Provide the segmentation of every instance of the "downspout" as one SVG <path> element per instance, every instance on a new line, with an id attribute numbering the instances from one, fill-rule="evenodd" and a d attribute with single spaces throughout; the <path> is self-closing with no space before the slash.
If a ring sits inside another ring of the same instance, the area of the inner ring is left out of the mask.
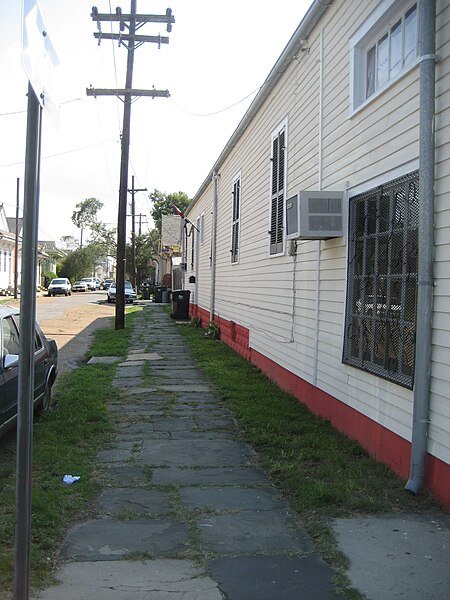
<path id="1" fill-rule="evenodd" d="M 323 165 L 323 71 L 324 49 L 323 30 L 321 30 L 319 40 L 319 104 L 318 127 L 318 191 L 322 191 Z M 315 387 L 317 384 L 318 358 L 319 331 L 320 309 L 320 279 L 321 257 L 321 241 L 317 239 L 316 260 L 316 296 L 315 327 L 314 354 L 313 363 L 313 378 L 312 382 Z"/>
<path id="2" fill-rule="evenodd" d="M 211 216 L 211 254 L 210 258 L 211 274 L 210 301 L 210 323 L 214 323 L 216 275 L 216 238 L 217 216 L 217 181 L 219 176 L 217 172 L 213 171 L 212 179 L 213 187 L 213 192 Z"/>
<path id="3" fill-rule="evenodd" d="M 419 239 L 417 317 L 413 417 L 411 451 L 410 477 L 405 487 L 406 491 L 417 494 L 424 483 L 429 417 L 432 343 L 434 236 L 434 192 L 435 170 L 435 134 L 434 129 L 435 107 L 435 48 L 436 4 L 435 0 L 422 0 L 419 4 L 420 95 L 419 191 Z"/>

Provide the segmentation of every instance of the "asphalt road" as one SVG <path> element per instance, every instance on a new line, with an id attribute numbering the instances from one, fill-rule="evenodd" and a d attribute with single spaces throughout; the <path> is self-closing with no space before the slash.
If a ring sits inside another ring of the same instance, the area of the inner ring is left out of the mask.
<path id="1" fill-rule="evenodd" d="M 49 297 L 45 295 L 37 298 L 36 307 L 36 318 L 38 322 L 63 317 L 65 313 L 73 308 L 81 305 L 96 304 L 100 301 L 106 300 L 106 291 L 102 290 L 97 291 L 73 293 L 71 296 L 62 296 Z"/>

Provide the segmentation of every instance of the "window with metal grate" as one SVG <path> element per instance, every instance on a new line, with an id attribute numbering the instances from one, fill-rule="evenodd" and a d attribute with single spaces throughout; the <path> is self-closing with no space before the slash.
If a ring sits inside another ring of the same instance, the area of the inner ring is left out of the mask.
<path id="1" fill-rule="evenodd" d="M 352 366 L 365 370 L 409 388 L 413 387 L 415 350 L 418 243 L 419 185 L 418 171 L 350 199 L 349 210 L 349 250 L 345 332 L 343 362 Z"/>

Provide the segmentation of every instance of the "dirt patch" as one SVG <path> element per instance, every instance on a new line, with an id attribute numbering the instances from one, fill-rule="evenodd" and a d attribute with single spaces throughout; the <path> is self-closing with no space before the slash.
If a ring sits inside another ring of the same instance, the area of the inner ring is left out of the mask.
<path id="1" fill-rule="evenodd" d="M 105 328 L 112 325 L 115 312 L 114 306 L 104 303 L 73 306 L 65 311 L 64 315 L 59 317 L 40 321 L 40 325 L 46 336 L 55 340 L 58 347 L 58 357 L 59 373 L 63 373 L 77 368 L 84 360 L 85 354 L 89 348 L 93 332 L 100 328 Z"/>

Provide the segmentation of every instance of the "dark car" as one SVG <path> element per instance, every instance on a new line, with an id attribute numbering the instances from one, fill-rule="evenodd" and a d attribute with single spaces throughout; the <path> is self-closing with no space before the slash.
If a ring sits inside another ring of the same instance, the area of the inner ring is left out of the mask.
<path id="1" fill-rule="evenodd" d="M 17 414 L 18 376 L 19 364 L 19 310 L 4 305 L 0 310 L 0 435 L 15 423 Z M 34 405 L 41 405 L 44 410 L 49 410 L 51 403 L 51 391 L 57 375 L 58 352 L 55 340 L 47 339 L 36 322 L 34 350 Z"/>

